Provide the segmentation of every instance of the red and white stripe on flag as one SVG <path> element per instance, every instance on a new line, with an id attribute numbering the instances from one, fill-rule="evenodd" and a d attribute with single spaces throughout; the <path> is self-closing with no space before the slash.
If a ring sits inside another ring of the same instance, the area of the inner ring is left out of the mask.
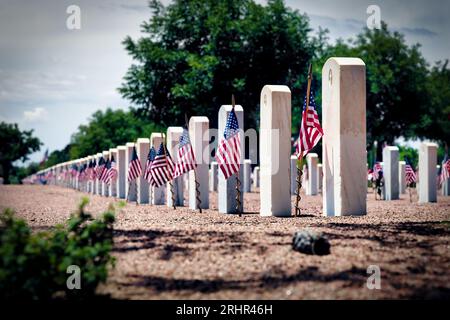
<path id="1" fill-rule="evenodd" d="M 187 172 L 196 168 L 196 162 L 192 146 L 190 143 L 189 143 L 179 148 L 178 153 L 178 161 L 175 167 L 174 178 L 178 177 Z"/>
<path id="2" fill-rule="evenodd" d="M 240 167 L 241 150 L 240 141 L 240 137 L 238 131 L 229 138 L 227 139 L 222 139 L 220 143 L 217 151 L 216 158 L 218 165 L 224 176 L 226 180 L 233 174 L 238 172 Z"/>
<path id="3" fill-rule="evenodd" d="M 304 157 L 320 140 L 323 135 L 323 131 L 320 124 L 318 115 L 316 110 L 311 106 L 308 109 L 307 117 L 305 116 L 306 110 L 303 111 L 302 116 L 302 122 L 298 140 L 296 144 L 296 150 L 297 158 L 300 159 Z"/>
<path id="4" fill-rule="evenodd" d="M 136 179 L 140 176 L 142 170 L 141 165 L 139 159 L 135 159 L 130 162 L 130 165 L 128 171 L 128 181 L 130 182 Z"/>

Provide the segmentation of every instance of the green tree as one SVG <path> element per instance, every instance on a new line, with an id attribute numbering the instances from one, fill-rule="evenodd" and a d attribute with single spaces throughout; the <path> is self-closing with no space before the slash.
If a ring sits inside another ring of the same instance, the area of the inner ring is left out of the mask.
<path id="1" fill-rule="evenodd" d="M 144 36 L 136 41 L 128 37 L 124 41 L 125 48 L 134 60 L 124 78 L 124 82 L 119 89 L 120 93 L 138 107 L 138 111 L 146 117 L 163 125 L 180 125 L 184 123 L 184 115 L 204 115 L 209 117 L 212 126 L 216 127 L 218 109 L 222 104 L 231 104 L 231 93 L 235 94 L 237 103 L 245 108 L 245 127 L 258 128 L 260 92 L 265 84 L 279 84 L 288 85 L 292 91 L 294 123 L 297 128 L 303 98 L 308 64 L 323 41 L 322 32 L 316 39 L 310 35 L 311 30 L 307 16 L 286 7 L 282 0 L 269 0 L 266 6 L 260 5 L 251 0 L 177 0 L 165 7 L 159 2 L 154 0 L 149 3 L 153 12 L 151 20 L 142 24 Z"/>
<path id="2" fill-rule="evenodd" d="M 40 140 L 33 136 L 33 130 L 27 131 L 20 131 L 17 124 L 8 124 L 4 122 L 0 122 L 0 162 L 1 176 L 3 176 L 5 184 L 10 182 L 10 175 L 13 168 L 13 163 L 18 160 L 26 161 L 30 153 L 37 151 L 39 151 L 41 144 Z"/>
<path id="3" fill-rule="evenodd" d="M 428 73 L 427 64 L 419 49 L 419 45 L 408 46 L 405 41 L 403 35 L 397 32 L 391 32 L 383 21 L 381 29 L 370 30 L 366 28 L 353 40 L 348 43 L 341 41 L 325 50 L 325 54 L 318 62 L 321 66 L 329 57 L 337 56 L 359 57 L 366 63 L 367 125 L 367 143 L 369 149 L 374 141 L 378 141 L 377 157 L 381 159 L 382 145 L 386 143 L 392 145 L 395 139 L 401 136 L 406 138 L 417 137 L 416 124 L 420 123 L 426 108 L 428 107 L 426 86 Z"/>
<path id="4" fill-rule="evenodd" d="M 25 166 L 18 166 L 20 167 L 13 166 L 13 167 L 10 174 L 10 183 L 13 184 L 21 184 L 21 181 L 25 178 L 35 173 L 40 170 L 41 166 L 37 163 L 35 162 L 31 162 L 31 163 Z"/>
<path id="5" fill-rule="evenodd" d="M 428 100 L 423 106 L 420 116 L 420 120 L 415 126 L 418 136 L 424 137 L 438 141 L 445 149 L 448 153 L 448 148 L 450 144 L 450 70 L 448 66 L 448 59 L 444 62 L 437 62 L 431 70 L 426 83 Z"/>
<path id="6" fill-rule="evenodd" d="M 112 148 L 127 142 L 133 141 L 140 137 L 149 137 L 152 132 L 158 131 L 161 127 L 150 122 L 137 118 L 132 111 L 115 110 L 108 109 L 105 111 L 99 111 L 95 112 L 87 125 L 80 125 L 77 132 L 72 135 L 69 151 L 71 160 L 83 157 Z"/>
<path id="7" fill-rule="evenodd" d="M 417 149 L 405 146 L 398 146 L 399 150 L 399 156 L 400 160 L 406 161 L 406 157 L 410 162 L 414 169 L 415 168 L 419 165 L 418 164 L 419 155 Z"/>
<path id="8" fill-rule="evenodd" d="M 43 166 L 43 168 L 47 168 L 57 164 L 60 163 L 65 162 L 70 160 L 70 150 L 72 146 L 71 144 L 68 144 L 64 149 L 60 150 L 55 150 L 50 153 L 48 157 L 48 159 Z"/>

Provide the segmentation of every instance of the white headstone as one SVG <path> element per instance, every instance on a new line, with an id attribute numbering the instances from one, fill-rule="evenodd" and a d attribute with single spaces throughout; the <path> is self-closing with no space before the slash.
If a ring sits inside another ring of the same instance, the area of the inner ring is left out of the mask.
<path id="1" fill-rule="evenodd" d="M 102 195 L 102 187 L 103 185 L 101 181 L 96 176 L 96 194 L 98 195 Z M 97 165 L 98 165 L 101 158 L 103 157 L 103 153 L 97 153 L 96 157 L 96 161 Z"/>
<path id="2" fill-rule="evenodd" d="M 143 171 L 144 171 L 150 147 L 150 140 L 147 138 L 138 138 L 136 144 L 136 149 L 138 157 L 139 158 L 142 170 L 142 174 L 136 179 L 137 189 L 137 203 L 142 204 L 149 204 L 149 183 L 144 177 Z"/>
<path id="3" fill-rule="evenodd" d="M 109 196 L 109 187 L 105 182 L 101 182 L 102 186 L 102 196 Z M 105 164 L 106 166 L 106 162 L 109 158 L 109 151 L 103 151 L 103 157 L 105 161 Z"/>
<path id="4" fill-rule="evenodd" d="M 385 200 L 394 200 L 399 199 L 399 167 L 399 151 L 398 147 L 394 146 L 388 146 L 383 149 L 383 160 L 384 166 L 383 173 L 384 177 L 385 193 Z"/>
<path id="5" fill-rule="evenodd" d="M 318 155 L 315 153 L 311 153 L 307 154 L 306 158 L 308 165 L 308 178 L 306 192 L 307 195 L 317 195 L 318 193 L 317 175 Z"/>
<path id="6" fill-rule="evenodd" d="M 323 175 L 322 164 L 318 164 L 317 167 L 317 181 L 318 189 L 321 190 L 322 190 L 322 185 Z"/>
<path id="7" fill-rule="evenodd" d="M 450 178 L 442 182 L 442 195 L 445 196 L 450 196 Z"/>
<path id="8" fill-rule="evenodd" d="M 209 174 L 210 174 L 209 180 L 210 188 L 210 192 L 216 192 L 218 187 L 218 163 L 216 162 L 211 162 Z"/>
<path id="9" fill-rule="evenodd" d="M 243 171 L 244 180 L 243 184 L 244 188 L 243 189 L 244 192 L 251 192 L 251 161 L 250 159 L 246 159 L 244 160 Z"/>
<path id="10" fill-rule="evenodd" d="M 253 170 L 253 188 L 256 189 L 260 187 L 260 170 L 259 166 L 255 166 Z"/>
<path id="11" fill-rule="evenodd" d="M 436 179 L 437 173 L 436 169 L 437 161 L 437 150 L 438 146 L 434 143 L 429 143 L 425 142 L 420 145 L 419 154 L 419 179 L 420 183 L 419 196 L 419 203 L 437 202 L 437 188 Z"/>
<path id="12" fill-rule="evenodd" d="M 151 203 L 154 205 L 161 205 L 165 203 L 166 193 L 165 195 L 166 188 L 165 184 L 161 186 L 157 187 L 151 187 Z M 152 147 L 154 147 L 155 151 L 158 152 L 160 145 L 163 141 L 163 134 L 161 133 L 153 132 L 152 134 L 151 132 L 150 143 Z"/>
<path id="13" fill-rule="evenodd" d="M 125 199 L 126 195 L 125 184 L 126 186 L 126 178 L 127 180 L 126 173 L 126 146 L 118 146 L 117 149 L 117 156 L 116 160 L 117 166 L 117 171 L 118 171 L 116 183 L 117 194 L 117 198 L 121 199 Z"/>
<path id="14" fill-rule="evenodd" d="M 91 193 L 92 191 L 92 182 L 89 177 L 86 177 L 86 191 L 87 193 Z M 87 158 L 86 156 L 87 161 L 87 165 L 86 170 L 89 166 L 90 161 L 91 163 L 92 157 L 92 156 L 88 156 Z M 56 167 L 55 171 L 58 176 L 59 173 L 59 167 L 57 164 Z M 57 186 L 59 183 L 59 182 L 57 179 L 56 182 Z"/>
<path id="15" fill-rule="evenodd" d="M 126 199 L 129 201 L 136 201 L 137 199 L 136 184 L 136 180 L 134 180 L 130 182 L 128 180 L 128 171 L 129 165 L 133 155 L 133 148 L 135 147 L 135 143 L 130 142 L 126 144 L 126 165 L 125 169 L 126 179 Z"/>
<path id="16" fill-rule="evenodd" d="M 167 149 L 171 156 L 174 163 L 178 163 L 178 149 L 179 141 L 182 135 L 183 131 L 183 127 L 168 127 L 167 132 Z M 173 188 L 175 197 L 175 206 L 183 206 L 184 204 L 183 189 L 183 185 L 182 176 L 179 176 L 172 181 Z M 167 188 L 166 193 L 166 202 L 168 207 L 173 207 L 172 198 L 172 193 L 169 182 L 166 187 Z"/>
<path id="17" fill-rule="evenodd" d="M 295 195 L 296 194 L 297 186 L 297 156 L 293 155 L 291 155 L 290 160 L 290 165 L 291 169 L 290 174 L 291 174 L 290 185 L 290 193 L 291 195 Z"/>
<path id="18" fill-rule="evenodd" d="M 226 180 L 220 169 L 218 171 L 218 211 L 221 213 L 236 213 L 236 174 L 234 174 Z M 245 152 L 244 143 L 245 142 L 243 133 L 244 125 L 243 121 L 244 113 L 242 106 L 236 104 L 235 111 L 238 120 L 240 135 L 240 145 L 241 155 L 240 162 L 241 166 L 239 172 L 239 177 L 241 184 L 240 188 L 241 194 L 241 205 L 239 211 L 243 212 L 243 203 L 244 199 L 243 188 L 243 170 L 242 166 L 244 158 L 244 150 Z M 218 127 L 219 143 L 223 138 L 228 116 L 232 109 L 232 105 L 222 105 L 219 110 L 218 117 Z"/>
<path id="19" fill-rule="evenodd" d="M 399 182 L 399 191 L 401 194 L 405 194 L 406 192 L 406 177 L 405 170 L 406 162 L 404 161 L 399 161 L 399 174 L 398 178 Z"/>
<path id="20" fill-rule="evenodd" d="M 117 195 L 117 178 L 115 179 L 110 181 L 109 186 L 109 196 L 112 197 L 116 197 Z M 114 159 L 116 166 L 116 171 L 117 169 L 117 148 L 112 148 L 109 150 L 111 162 L 113 158 Z"/>
<path id="21" fill-rule="evenodd" d="M 323 213 L 327 216 L 365 215 L 366 211 L 367 181 L 366 160 L 366 90 L 365 63 L 360 58 L 329 58 L 323 67 L 322 72 L 322 122 L 324 133 L 322 140 L 322 160 L 324 177 L 323 182 Z"/>
<path id="22" fill-rule="evenodd" d="M 261 91 L 260 104 L 260 216 L 291 216 L 290 180 L 291 129 L 291 91 L 287 86 L 273 85 L 265 85 Z"/>
<path id="23" fill-rule="evenodd" d="M 206 117 L 200 116 L 190 117 L 189 124 L 189 133 L 197 165 L 196 169 L 189 172 L 189 207 L 194 210 L 197 209 L 195 177 L 196 175 L 199 185 L 200 198 L 201 202 L 200 206 L 203 210 L 209 208 L 209 159 L 210 155 L 209 146 L 209 119 Z"/>

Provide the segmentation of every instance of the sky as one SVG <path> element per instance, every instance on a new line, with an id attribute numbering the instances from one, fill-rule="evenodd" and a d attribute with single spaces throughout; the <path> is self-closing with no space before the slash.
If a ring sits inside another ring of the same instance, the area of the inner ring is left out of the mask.
<path id="1" fill-rule="evenodd" d="M 32 129 L 44 144 L 40 150 L 29 157 L 33 161 L 40 161 L 46 149 L 51 151 L 65 147 L 80 124 L 87 123 L 91 114 L 97 110 L 109 107 L 127 109 L 130 103 L 123 99 L 117 90 L 132 60 L 127 54 L 121 42 L 128 35 L 135 39 L 139 37 L 141 23 L 150 18 L 151 13 L 146 0 L 37 0 L 33 1 L 19 0 L 0 0 L 0 121 L 19 124 L 20 129 Z M 420 43 L 422 52 L 429 63 L 450 58 L 450 20 L 447 16 L 450 12 L 450 1 L 446 0 L 368 0 L 285 0 L 288 6 L 308 15 L 313 29 L 317 31 L 319 27 L 328 29 L 331 43 L 340 38 L 347 39 L 359 33 L 366 24 L 368 5 L 379 5 L 381 17 L 393 29 L 403 33 L 408 44 Z M 65 24 L 70 15 L 66 11 L 71 4 L 80 7 L 81 26 L 80 30 L 69 30 Z"/>

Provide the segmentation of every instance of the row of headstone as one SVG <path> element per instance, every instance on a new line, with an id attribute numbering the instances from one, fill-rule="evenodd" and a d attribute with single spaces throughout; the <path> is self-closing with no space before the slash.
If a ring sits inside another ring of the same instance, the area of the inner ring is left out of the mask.
<path id="1" fill-rule="evenodd" d="M 327 216 L 366 215 L 367 186 L 366 181 L 366 83 L 364 62 L 357 58 L 330 58 L 322 68 L 322 126 L 325 133 L 322 142 L 322 164 L 318 163 L 318 154 L 308 154 L 303 172 L 303 185 L 307 195 L 316 195 L 322 188 L 323 198 L 323 214 Z M 179 206 L 183 204 L 183 188 L 188 187 L 190 209 L 197 209 L 197 195 L 203 209 L 209 208 L 209 192 L 218 190 L 218 212 L 231 213 L 236 211 L 236 175 L 225 180 L 216 163 L 209 163 L 209 119 L 205 117 L 191 117 L 189 123 L 189 133 L 197 165 L 197 170 L 189 172 L 187 176 L 174 181 L 174 196 L 169 186 L 153 188 L 141 177 L 129 183 L 126 176 L 134 145 L 144 169 L 149 148 L 158 146 L 163 139 L 162 133 L 154 133 L 148 138 L 138 139 L 136 143 L 131 143 L 76 161 L 76 163 L 86 163 L 89 159 L 112 156 L 116 157 L 119 171 L 116 186 L 106 185 L 97 181 L 92 182 L 64 181 L 72 187 L 100 195 L 123 198 L 127 195 L 129 200 L 145 203 L 172 205 L 172 195 Z M 244 161 L 242 153 L 240 161 L 242 165 L 238 177 L 241 182 L 241 211 L 244 201 L 244 193 L 252 188 L 260 190 L 260 215 L 265 216 L 291 216 L 291 195 L 296 193 L 296 159 L 291 157 L 291 90 L 285 85 L 267 85 L 262 88 L 260 99 L 260 125 L 259 138 L 260 166 L 251 171 L 251 162 Z M 435 179 L 436 161 L 436 145 L 424 144 L 421 148 L 419 160 L 420 202 L 436 201 Z M 399 168 L 398 148 L 389 146 L 383 152 L 385 183 L 385 196 L 387 200 L 397 199 L 404 185 L 400 178 L 403 169 Z M 166 134 L 168 149 L 176 163 L 177 143 L 182 132 L 181 127 L 169 127 Z M 219 109 L 219 136 L 223 135 L 231 106 L 225 105 Z M 235 109 L 240 127 L 241 150 L 244 150 L 244 109 L 238 105 Z M 195 194 L 197 181 L 199 194 Z"/>
<path id="2" fill-rule="evenodd" d="M 437 200 L 437 185 L 436 180 L 438 167 L 437 166 L 437 144 L 433 143 L 421 143 L 419 151 L 419 169 L 418 184 L 420 184 L 419 191 L 419 203 L 436 202 Z M 399 161 L 399 151 L 398 147 L 392 146 L 388 146 L 383 149 L 383 165 L 384 187 L 384 200 L 395 200 L 399 199 L 399 195 L 406 192 L 406 178 L 405 167 L 406 163 L 403 161 Z"/>

